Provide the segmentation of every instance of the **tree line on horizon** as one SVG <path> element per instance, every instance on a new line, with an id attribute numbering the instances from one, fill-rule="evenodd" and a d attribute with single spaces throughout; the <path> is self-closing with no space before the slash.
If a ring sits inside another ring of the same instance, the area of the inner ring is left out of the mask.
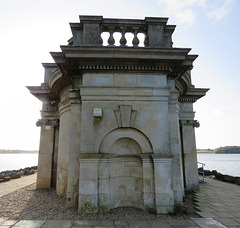
<path id="1" fill-rule="evenodd" d="M 209 153 L 224 154 L 240 154 L 240 146 L 224 146 L 226 147 L 221 147 L 214 149 L 198 149 L 197 151 L 200 153 Z"/>
<path id="2" fill-rule="evenodd" d="M 26 150 L 14 149 L 16 150 L 10 149 L 0 149 L 0 153 L 38 153 L 38 150 Z"/>

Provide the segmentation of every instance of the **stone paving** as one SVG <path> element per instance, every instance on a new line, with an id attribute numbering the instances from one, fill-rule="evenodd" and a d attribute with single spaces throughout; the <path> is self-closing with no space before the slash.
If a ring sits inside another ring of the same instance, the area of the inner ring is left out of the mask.
<path id="1" fill-rule="evenodd" d="M 19 220 L 21 221 L 15 220 L 0 220 L 0 227 L 3 228 L 13 227 L 14 228 L 81 228 L 79 227 L 86 228 L 127 228 L 175 228 L 173 227 L 182 228 L 193 228 L 197 227 L 204 228 L 222 228 L 226 227 L 215 220 L 211 218 L 195 218 L 188 220 L 114 220 L 116 221 L 110 220 L 99 221 L 95 220 L 76 220 L 72 221 L 64 220 Z"/>
<path id="2" fill-rule="evenodd" d="M 11 220 L 0 218 L 0 228 L 7 228 L 12 227 L 17 228 L 76 228 L 74 227 L 108 228 L 112 227 L 117 228 L 173 228 L 171 227 L 186 228 L 198 227 L 205 228 L 219 228 L 230 227 L 228 228 L 240 227 L 240 186 L 210 179 L 206 179 L 208 183 L 200 184 L 200 190 L 196 195 L 198 213 L 202 218 L 193 218 L 189 220 L 106 220 L 102 221 L 92 220 L 76 220 L 72 221 L 66 220 Z M 24 187 L 35 182 L 37 176 L 33 175 L 29 178 L 22 178 L 4 183 L 0 183 L 0 197 L 6 194 L 6 189 L 10 192 L 14 191 L 22 187 Z"/>
<path id="3" fill-rule="evenodd" d="M 197 204 L 196 208 L 200 211 L 198 213 L 201 217 L 208 218 L 213 218 L 218 221 L 230 228 L 240 227 L 240 186 L 238 185 L 228 183 L 220 181 L 207 178 L 205 184 L 200 184 L 200 191 L 196 195 Z"/>

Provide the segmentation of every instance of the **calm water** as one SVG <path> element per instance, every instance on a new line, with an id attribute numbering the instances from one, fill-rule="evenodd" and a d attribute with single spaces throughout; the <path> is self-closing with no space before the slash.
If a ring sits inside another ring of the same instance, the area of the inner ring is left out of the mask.
<path id="1" fill-rule="evenodd" d="M 0 172 L 2 171 L 11 170 L 15 170 L 28 167 L 35 166 L 37 165 L 38 161 L 38 153 L 33 153 L 27 154 L 23 153 L 20 153 L 16 154 L 0 154 Z"/>
<path id="2" fill-rule="evenodd" d="M 197 157 L 198 157 L 198 161 L 206 164 L 205 169 L 212 170 L 216 170 L 221 173 L 230 175 L 235 176 L 240 176 L 240 154 L 198 154 Z M 36 153 L 30 154 L 26 154 L 22 153 L 24 154 L 0 154 L 0 171 L 19 169 L 23 168 L 37 165 L 38 161 L 38 154 Z"/>
<path id="3" fill-rule="evenodd" d="M 198 158 L 198 162 L 201 162 L 206 164 L 205 169 L 210 170 L 216 170 L 221 173 L 224 174 L 226 174 L 234 176 L 239 176 L 240 178 L 240 154 L 199 154 L 197 156 Z"/>

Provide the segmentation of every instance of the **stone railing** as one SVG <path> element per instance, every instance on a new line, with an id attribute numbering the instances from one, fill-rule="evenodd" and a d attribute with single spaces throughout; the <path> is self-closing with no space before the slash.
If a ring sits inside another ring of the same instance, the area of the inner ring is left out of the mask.
<path id="1" fill-rule="evenodd" d="M 109 33 L 109 38 L 108 36 L 107 42 L 109 47 L 115 46 L 115 42 L 114 33 L 120 33 L 121 37 L 119 41 L 121 47 L 126 47 L 127 45 L 126 33 L 130 33 L 133 34 L 132 47 L 139 47 L 139 39 L 138 34 L 145 34 L 144 47 L 163 47 L 172 48 L 172 34 L 176 26 L 166 24 L 168 19 L 169 18 L 159 18 L 147 17 L 143 20 L 127 19 L 105 19 L 101 16 L 80 16 L 80 23 L 70 23 L 71 29 L 74 37 L 69 40 L 69 45 L 80 46 L 103 46 L 103 40 L 101 35 L 104 33 Z"/>

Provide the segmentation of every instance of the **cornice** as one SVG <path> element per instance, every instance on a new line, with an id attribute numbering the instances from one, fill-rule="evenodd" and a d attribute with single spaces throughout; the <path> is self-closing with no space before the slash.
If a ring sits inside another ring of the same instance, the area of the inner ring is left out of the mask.
<path id="1" fill-rule="evenodd" d="M 198 88 L 190 87 L 187 92 L 178 99 L 180 103 L 188 102 L 193 103 L 197 101 L 199 99 L 206 95 L 206 94 L 209 89 L 202 88 Z"/>
<path id="2" fill-rule="evenodd" d="M 72 46 L 68 45 L 66 46 L 60 46 L 62 52 L 66 58 L 87 58 L 92 59 L 96 58 L 105 59 L 105 58 L 110 59 L 114 58 L 119 59 L 119 58 L 128 59 L 139 59 L 152 61 L 153 60 L 178 60 L 194 61 L 197 57 L 197 55 L 188 55 L 191 49 L 189 48 L 159 48 L 137 47 L 124 47 L 116 46 L 112 47 L 104 46 Z M 58 55 L 56 57 L 60 58 L 59 53 L 52 53 Z M 189 56 L 187 59 L 187 55 Z"/>

